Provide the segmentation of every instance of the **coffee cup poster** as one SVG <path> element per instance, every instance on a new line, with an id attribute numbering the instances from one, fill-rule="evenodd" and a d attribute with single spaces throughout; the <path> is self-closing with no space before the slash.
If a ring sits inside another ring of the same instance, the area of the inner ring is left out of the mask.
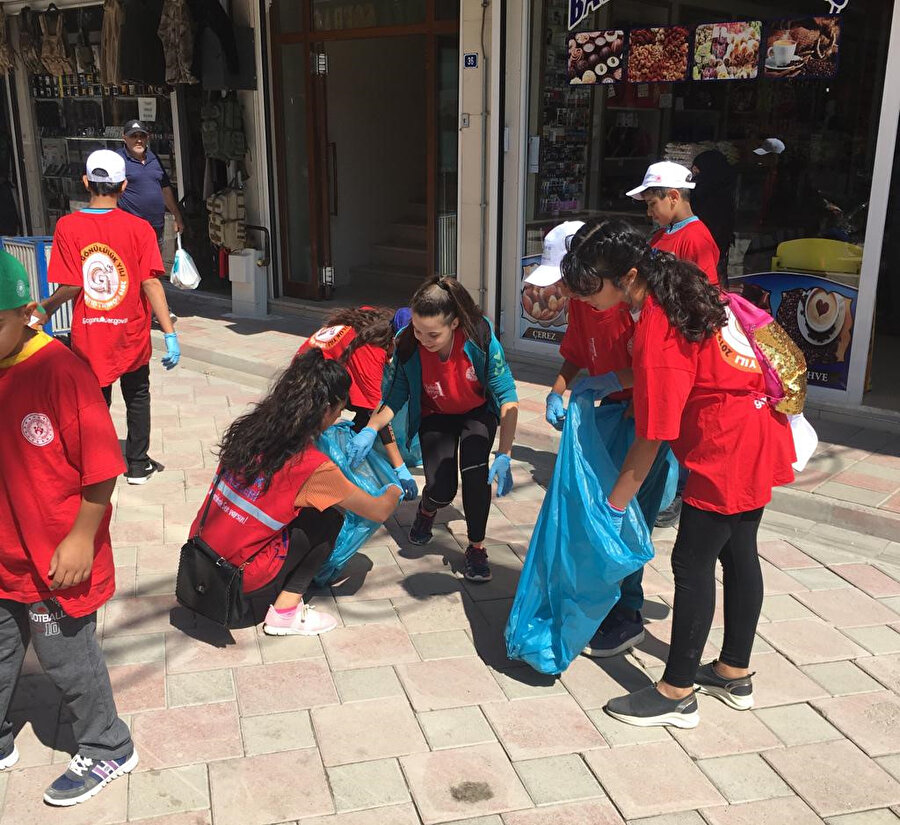
<path id="1" fill-rule="evenodd" d="M 807 363 L 808 384 L 838 390 L 846 390 L 858 292 L 856 288 L 826 278 L 789 272 L 751 274 L 739 279 L 742 295 L 768 311 L 802 351 Z"/>
<path id="2" fill-rule="evenodd" d="M 522 278 L 520 296 L 519 338 L 558 345 L 562 342 L 568 323 L 568 298 L 562 295 L 560 282 L 544 287 L 540 287 L 525 283 L 524 279 L 540 265 L 541 255 L 535 255 L 522 258 Z"/>
<path id="3" fill-rule="evenodd" d="M 810 18 L 781 20 L 769 23 L 767 29 L 766 49 L 764 55 L 765 76 L 771 78 L 795 78 L 828 79 L 837 75 L 841 32 L 841 18 L 837 16 L 824 16 Z"/>

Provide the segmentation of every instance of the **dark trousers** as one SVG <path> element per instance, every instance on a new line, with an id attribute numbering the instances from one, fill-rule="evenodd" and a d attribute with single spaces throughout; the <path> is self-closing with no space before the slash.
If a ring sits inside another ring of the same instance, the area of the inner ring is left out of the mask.
<path id="1" fill-rule="evenodd" d="M 54 600 L 27 604 L 0 599 L 0 756 L 6 756 L 12 751 L 14 731 L 7 714 L 29 642 L 33 644 L 38 659 L 46 674 L 62 694 L 63 703 L 72 716 L 72 727 L 80 755 L 99 761 L 127 757 L 134 748 L 127 726 L 117 713 L 108 672 L 96 635 L 96 613 L 77 619 L 67 616 Z"/>
<path id="2" fill-rule="evenodd" d="M 122 394 L 126 407 L 127 431 L 125 454 L 129 470 L 137 470 L 145 467 L 149 459 L 148 455 L 150 439 L 151 418 L 150 397 L 150 372 L 149 363 L 135 370 L 122 375 L 119 380 Z M 101 388 L 108 407 L 112 403 L 112 385 Z"/>
<path id="3" fill-rule="evenodd" d="M 487 479 L 490 454 L 499 421 L 496 415 L 484 405 L 466 413 L 457 415 L 435 414 L 424 416 L 418 431 L 421 445 L 426 482 L 422 495 L 422 507 L 430 513 L 450 504 L 456 495 L 460 475 L 462 479 L 463 506 L 469 542 L 480 542 L 484 540 L 491 499 L 491 487 Z"/>
<path id="4" fill-rule="evenodd" d="M 677 536 L 672 555 L 672 567 L 675 579 L 675 593 L 670 651 L 663 679 L 672 686 L 684 688 L 692 687 L 712 622 L 715 606 L 715 571 L 717 559 L 722 562 L 724 593 L 724 641 L 718 660 L 724 664 L 739 668 L 748 667 L 763 597 L 763 582 L 757 549 L 757 533 L 764 508 L 730 516 L 702 510 L 684 503 Z"/>
<path id="5" fill-rule="evenodd" d="M 303 595 L 309 588 L 312 581 L 332 552 L 344 521 L 343 515 L 336 508 L 332 507 L 320 512 L 312 508 L 306 508 L 285 528 L 290 535 L 288 551 L 284 562 L 276 578 L 265 587 L 247 594 L 248 598 L 255 599 L 264 596 L 272 600 L 282 591 Z"/>

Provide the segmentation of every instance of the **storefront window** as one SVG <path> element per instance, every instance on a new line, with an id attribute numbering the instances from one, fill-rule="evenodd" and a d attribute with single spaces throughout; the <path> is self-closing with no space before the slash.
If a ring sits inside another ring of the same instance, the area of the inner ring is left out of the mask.
<path id="1" fill-rule="evenodd" d="M 426 17 L 426 0 L 372 0 L 362 3 L 345 0 L 313 0 L 314 30 L 321 31 L 398 26 L 425 22 Z"/>
<path id="2" fill-rule="evenodd" d="M 640 183 L 649 163 L 670 159 L 690 168 L 703 152 L 715 184 L 696 191 L 695 210 L 708 224 L 721 249 L 720 275 L 738 289 L 747 282 L 806 351 L 808 361 L 821 367 L 813 384 L 844 390 L 852 331 L 888 46 L 892 3 L 881 0 L 852 0 L 840 15 L 822 15 L 829 8 L 819 0 L 793 0 L 789 3 L 694 3 L 687 5 L 639 0 L 613 0 L 578 20 L 587 3 L 570 0 L 533 0 L 524 256 L 540 253 L 542 236 L 560 221 L 601 216 L 619 217 L 652 231 L 644 206 L 623 194 Z M 567 318 L 526 318 L 524 311 L 519 334 L 540 326 L 546 333 L 538 340 L 554 340 Z M 785 271 L 809 278 L 751 278 L 747 276 Z"/>

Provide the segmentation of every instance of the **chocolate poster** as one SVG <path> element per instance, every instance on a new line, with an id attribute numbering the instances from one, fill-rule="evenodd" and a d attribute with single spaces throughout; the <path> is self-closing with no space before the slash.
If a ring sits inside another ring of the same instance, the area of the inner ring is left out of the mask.
<path id="1" fill-rule="evenodd" d="M 623 30 L 608 30 L 606 31 L 582 32 L 571 35 L 568 40 L 568 76 L 571 85 L 621 82 L 624 78 L 624 66 L 625 34 Z"/>
<path id="2" fill-rule="evenodd" d="M 563 338 L 568 322 L 568 298 L 562 295 L 560 283 L 542 287 L 524 283 L 524 279 L 541 264 L 541 255 L 533 255 L 522 258 L 520 305 L 518 324 L 519 337 L 523 339 L 559 345 Z"/>
<path id="3" fill-rule="evenodd" d="M 628 82 L 673 82 L 686 80 L 688 75 L 689 41 L 690 33 L 687 27 L 675 26 L 634 29 L 629 32 L 626 74 Z"/>
<path id="4" fill-rule="evenodd" d="M 822 277 L 792 272 L 768 272 L 749 275 L 733 280 L 739 282 L 741 293 L 751 301 L 769 312 L 800 348 L 807 362 L 808 384 L 840 390 L 846 389 L 858 290 L 848 285 Z"/>
<path id="5" fill-rule="evenodd" d="M 721 80 L 754 79 L 758 76 L 762 25 L 762 21 L 747 21 L 704 24 L 696 27 L 694 41 L 694 57 L 692 75 L 693 80 Z"/>
<path id="6" fill-rule="evenodd" d="M 765 76 L 771 78 L 794 78 L 829 79 L 837 75 L 842 21 L 840 16 L 823 16 L 810 18 L 780 20 L 768 24 L 765 57 Z"/>

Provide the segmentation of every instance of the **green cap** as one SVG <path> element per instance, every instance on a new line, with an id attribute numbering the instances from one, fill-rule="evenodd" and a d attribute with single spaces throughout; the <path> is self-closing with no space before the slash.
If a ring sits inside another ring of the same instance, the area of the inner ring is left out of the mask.
<path id="1" fill-rule="evenodd" d="M 0 311 L 20 308 L 31 301 L 30 291 L 27 273 L 22 264 L 6 251 L 0 250 Z"/>

